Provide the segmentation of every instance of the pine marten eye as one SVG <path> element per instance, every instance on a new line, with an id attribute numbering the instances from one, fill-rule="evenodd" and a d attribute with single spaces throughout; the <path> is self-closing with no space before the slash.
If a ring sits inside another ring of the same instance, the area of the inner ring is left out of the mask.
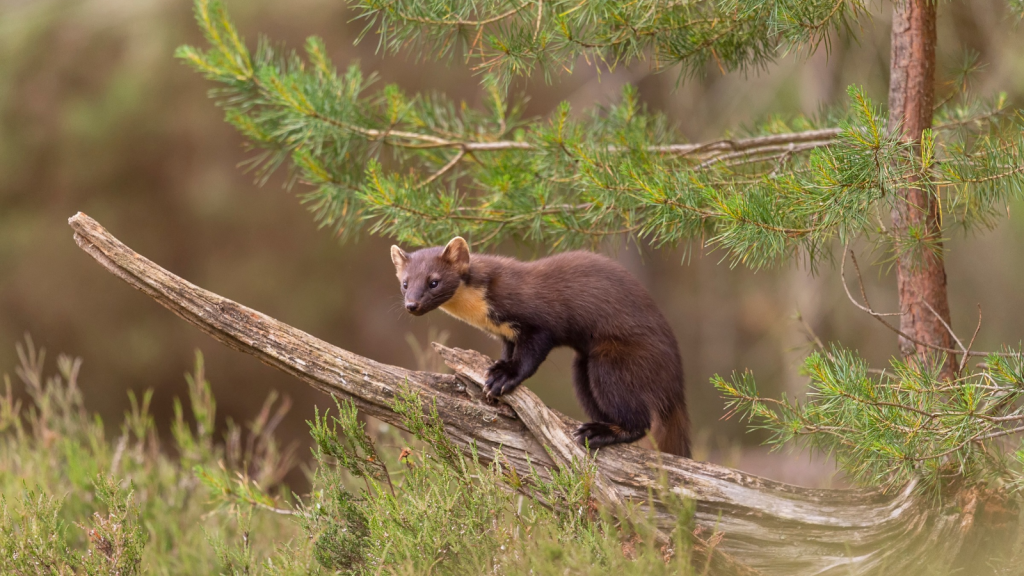
<path id="1" fill-rule="evenodd" d="M 429 286 L 431 289 L 436 288 L 439 284 L 439 280 L 432 280 L 429 284 Z"/>
<path id="2" fill-rule="evenodd" d="M 403 281 L 402 283 L 402 287 L 403 289 L 407 289 L 408 285 L 408 281 Z"/>

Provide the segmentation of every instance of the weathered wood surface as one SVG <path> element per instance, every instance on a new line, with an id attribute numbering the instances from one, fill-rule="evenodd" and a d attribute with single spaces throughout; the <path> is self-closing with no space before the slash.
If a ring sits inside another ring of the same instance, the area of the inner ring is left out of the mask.
<path id="1" fill-rule="evenodd" d="M 530 433 L 551 451 L 560 466 L 570 465 L 573 461 L 580 462 L 589 457 L 585 449 L 576 443 L 571 433 L 579 423 L 547 407 L 534 393 L 523 385 L 511 392 L 502 396 L 501 400 L 511 407 Z M 488 369 L 493 360 L 476 351 L 455 349 L 434 343 L 434 348 L 446 363 L 465 383 L 470 394 L 475 397 L 482 397 Z M 692 554 L 695 565 L 707 566 L 713 574 L 730 574 L 738 576 L 756 576 L 762 573 L 740 562 L 711 542 L 708 537 L 715 538 L 710 533 L 702 534 L 692 534 Z M 604 505 L 623 511 L 623 501 L 618 488 L 609 481 L 605 474 L 599 473 L 594 479 L 592 494 Z M 655 536 L 658 547 L 670 547 L 670 534 L 660 527 Z"/>
<path id="2" fill-rule="evenodd" d="M 769 480 L 724 467 L 659 453 L 635 445 L 607 447 L 596 457 L 602 478 L 597 492 L 609 501 L 631 501 L 653 506 L 666 529 L 673 523 L 658 501 L 647 502 L 650 489 L 656 489 L 662 474 L 674 491 L 697 502 L 696 521 L 706 535 L 718 531 L 723 537 L 715 549 L 764 574 L 799 575 L 930 573 L 932 568 L 965 563 L 975 554 L 979 496 L 973 490 L 945 499 L 946 505 L 936 509 L 929 498 L 915 494 L 911 485 L 887 494 L 878 491 L 806 489 Z M 546 439 L 559 461 L 580 454 L 568 435 L 579 423 L 546 407 L 527 390 L 511 394 L 507 404 L 488 405 L 470 382 L 479 382 L 490 360 L 473 351 L 437 347 L 444 359 L 462 375 L 426 373 L 383 364 L 328 344 L 295 328 L 187 282 L 132 251 L 92 219 L 80 212 L 69 220 L 77 243 L 106 269 L 227 346 L 252 355 L 326 393 L 351 399 L 366 413 L 401 428 L 401 419 L 387 407 L 398 391 L 408 386 L 435 405 L 451 438 L 464 449 L 474 441 L 482 458 L 490 459 L 499 446 L 504 457 L 524 475 L 528 470 L 527 457 L 543 475 L 555 464 L 531 430 Z"/>
<path id="3" fill-rule="evenodd" d="M 540 439 L 543 445 L 549 447 L 558 464 L 564 466 L 574 461 L 583 462 L 587 456 L 586 450 L 575 442 L 567 425 L 568 419 L 548 407 L 532 392 L 523 386 L 502 398 L 509 405 L 535 439 Z M 451 348 L 435 343 L 434 347 L 447 365 L 455 371 L 457 375 L 464 377 L 465 384 L 475 390 L 479 389 L 482 397 L 482 387 L 486 380 L 486 372 L 491 361 L 485 356 L 477 352 Z M 622 508 L 621 498 L 616 488 L 610 484 L 602 474 L 595 478 L 593 490 L 596 498 L 605 504 L 617 508 Z"/>

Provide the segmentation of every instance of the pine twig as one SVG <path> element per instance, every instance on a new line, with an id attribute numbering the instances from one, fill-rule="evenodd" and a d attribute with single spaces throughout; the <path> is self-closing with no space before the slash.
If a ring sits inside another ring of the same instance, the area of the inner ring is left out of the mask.
<path id="1" fill-rule="evenodd" d="M 877 320 L 890 330 L 909 341 L 933 350 L 949 353 L 961 353 L 961 350 L 939 346 L 921 341 L 908 335 L 885 320 L 884 316 L 898 316 L 902 313 L 878 313 L 869 305 L 862 305 L 853 297 L 845 280 L 845 269 L 846 255 L 848 250 L 857 270 L 858 281 L 867 304 L 866 294 L 862 278 L 852 250 L 844 247 L 843 257 L 841 261 L 840 275 L 845 292 L 851 303 Z M 972 356 L 985 357 L 994 355 L 1004 357 L 1020 357 L 1022 353 L 1008 352 L 984 352 L 967 350 L 966 354 Z"/>

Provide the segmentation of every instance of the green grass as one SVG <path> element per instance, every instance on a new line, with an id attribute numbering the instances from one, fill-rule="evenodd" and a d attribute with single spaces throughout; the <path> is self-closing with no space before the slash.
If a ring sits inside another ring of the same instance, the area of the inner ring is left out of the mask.
<path id="1" fill-rule="evenodd" d="M 80 362 L 67 357 L 58 357 L 55 374 L 46 376 L 45 355 L 28 340 L 18 348 L 20 363 L 0 396 L 0 574 L 403 574 L 537 574 L 691 574 L 687 541 L 690 513 L 686 503 L 677 502 L 680 520 L 672 546 L 661 550 L 650 538 L 653 522 L 639 515 L 626 519 L 609 516 L 593 505 L 589 489 L 594 470 L 591 462 L 577 463 L 546 482 L 535 475 L 521 478 L 498 464 L 485 465 L 460 453 L 446 437 L 435 413 L 410 392 L 393 405 L 415 437 L 394 432 L 380 444 L 407 446 L 401 453 L 379 450 L 350 403 L 340 402 L 313 417 L 309 425 L 316 445 L 310 461 L 312 488 L 309 494 L 297 495 L 281 482 L 300 459 L 280 446 L 272 433 L 276 397 L 269 398 L 265 409 L 244 428 L 231 423 L 223 436 L 214 433 L 216 407 L 198 353 L 186 403 L 177 403 L 172 445 L 160 446 L 149 410 L 150 394 L 135 396 L 116 437 L 108 437 L 99 418 L 86 412 L 77 382 Z M 24 386 L 30 400 L 22 405 L 14 395 L 16 384 Z"/>

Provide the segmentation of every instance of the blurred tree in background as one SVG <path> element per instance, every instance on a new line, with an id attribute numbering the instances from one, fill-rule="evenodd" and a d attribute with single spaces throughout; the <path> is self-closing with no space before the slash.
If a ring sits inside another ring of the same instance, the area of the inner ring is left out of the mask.
<path id="1" fill-rule="evenodd" d="M 81 2 L 1 3 L 0 108 L 0 336 L 10 342 L 29 329 L 52 346 L 86 357 L 94 374 L 104 374 L 110 405 L 96 407 L 117 414 L 126 406 L 124 388 L 157 386 L 157 400 L 181 393 L 180 375 L 196 345 L 206 348 L 225 413 L 253 414 L 268 386 L 301 396 L 290 427 L 298 437 L 308 406 L 319 397 L 249 360 L 225 351 L 136 296 L 117 290 L 74 249 L 63 222 L 77 209 L 94 215 L 151 258 L 196 282 L 276 316 L 349 349 L 388 362 L 412 366 L 415 360 L 403 336 L 412 330 L 423 342 L 428 322 L 413 323 L 400 314 L 384 242 L 370 239 L 340 249 L 328 234 L 315 234 L 300 205 L 270 188 L 254 197 L 249 177 L 232 168 L 248 158 L 203 95 L 203 84 L 167 58 L 174 45 L 199 42 L 185 2 Z M 453 104 L 445 129 L 464 137 L 463 110 L 494 110 L 494 94 L 529 94 L 519 118 L 557 118 L 561 100 L 570 102 L 565 126 L 597 126 L 580 112 L 601 104 L 621 111 L 601 120 L 625 122 L 631 109 L 663 112 L 663 142 L 704 141 L 729 133 L 768 133 L 829 125 L 849 116 L 844 88 L 855 83 L 877 102 L 887 99 L 888 7 L 871 19 L 851 20 L 861 43 L 834 31 L 823 36 L 831 51 L 766 63 L 755 78 L 730 70 L 732 56 L 717 51 L 687 70 L 707 74 L 700 82 L 688 78 L 678 88 L 675 73 L 653 74 L 648 62 L 625 64 L 599 74 L 570 51 L 556 54 L 574 73 L 553 75 L 551 84 L 516 76 L 519 64 L 501 65 L 490 91 L 458 60 L 451 66 L 377 54 L 375 41 L 346 46 L 366 25 L 340 3 L 311 1 L 286 6 L 253 1 L 231 7 L 240 28 L 250 37 L 258 31 L 295 46 L 309 33 L 322 36 L 334 62 L 359 61 L 382 76 L 371 91 L 398 80 L 409 95 L 442 89 Z M 646 246 L 618 254 L 650 287 L 679 334 L 697 429 L 713 435 L 709 448 L 727 448 L 742 435 L 742 425 L 716 422 L 722 404 L 707 382 L 712 374 L 750 366 L 767 394 L 804 387 L 795 370 L 804 338 L 787 318 L 797 307 L 824 340 L 840 340 L 876 365 L 896 352 L 894 337 L 849 305 L 834 271 L 811 277 L 797 267 L 758 273 L 716 265 L 720 255 L 694 255 L 680 268 L 681 250 L 650 252 Z M 992 235 L 947 240 L 953 326 L 974 326 L 974 302 L 991 311 L 975 347 L 988 349 L 1016 340 L 1024 311 L 1013 303 L 1021 230 L 1012 220 Z M 940 5 L 938 78 L 942 97 L 951 93 L 967 50 L 988 66 L 973 76 L 973 92 L 988 97 L 1005 88 L 1012 103 L 1021 92 L 1020 41 L 1001 2 L 982 6 L 953 3 Z M 452 161 L 454 149 L 431 149 L 417 174 L 391 172 L 405 159 L 382 157 L 380 199 L 411 177 L 423 181 Z M 552 405 L 573 413 L 565 356 L 559 356 L 532 384 Z M 489 164 L 484 190 L 516 189 L 510 200 L 536 198 L 536 192 L 517 180 L 501 181 L 521 160 Z M 877 309 L 896 309 L 894 282 L 881 271 L 864 279 Z M 504 30 L 525 67 L 537 20 L 535 9 L 519 28 Z M 441 317 L 428 320 L 452 331 L 457 345 L 481 348 L 479 335 Z M 614 230 L 624 222 L 618 214 L 568 215 L 595 229 Z M 468 153 L 426 189 L 479 169 Z M 566 234 L 525 219 L 516 231 L 534 240 Z M 635 83 L 634 109 L 619 105 L 622 85 Z M 638 146 L 647 131 L 635 130 L 615 146 Z M 544 122 L 524 128 L 523 140 L 553 128 Z M 558 149 L 538 168 L 557 176 Z M 381 152 L 372 145 L 353 149 L 352 167 L 363 168 L 360 151 Z M 387 42 L 425 27 L 397 25 Z M 447 235 L 444 225 L 399 227 Z M 533 256 L 533 250 L 504 243 L 499 250 Z M 473 230 L 479 241 L 495 229 L 483 223 Z M 558 36 L 550 17 L 543 17 L 541 31 Z M 616 132 L 607 127 L 584 133 L 609 138 Z M 0 346 L 0 362 L 10 366 L 9 347 Z M 620 162 L 604 153 L 594 155 L 602 163 Z M 841 113 L 819 114 L 823 107 L 836 105 Z M 807 481 L 806 473 L 774 476 Z M 586 234 L 569 234 L 568 240 L 588 242 Z"/>

